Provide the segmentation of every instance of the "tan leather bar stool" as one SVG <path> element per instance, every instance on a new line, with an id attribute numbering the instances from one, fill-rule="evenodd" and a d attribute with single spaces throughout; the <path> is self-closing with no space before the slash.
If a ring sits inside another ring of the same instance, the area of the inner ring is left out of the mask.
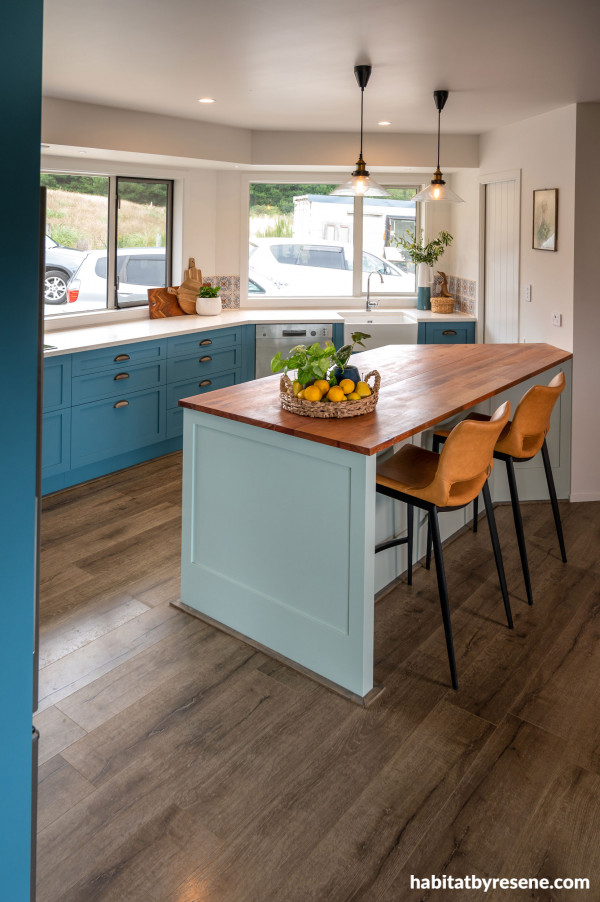
<path id="1" fill-rule="evenodd" d="M 412 577 L 412 524 L 415 507 L 427 511 L 429 529 L 433 539 L 439 595 L 453 689 L 458 688 L 448 597 L 438 519 L 438 512 L 460 509 L 468 504 L 483 491 L 493 549 L 509 628 L 513 625 L 501 554 L 487 479 L 493 466 L 492 455 L 494 447 L 510 416 L 510 405 L 507 401 L 486 421 L 465 420 L 457 425 L 448 436 L 441 454 L 412 445 L 406 445 L 377 468 L 376 492 L 408 504 L 408 536 L 381 543 L 375 549 L 376 553 L 407 542 L 409 547 L 408 578 L 410 584 Z"/>
<path id="2" fill-rule="evenodd" d="M 533 600 L 524 533 L 513 462 L 531 460 L 541 449 L 546 479 L 563 563 L 567 561 L 561 520 L 546 440 L 553 408 L 565 385 L 565 375 L 560 371 L 547 386 L 537 385 L 528 390 L 517 406 L 512 422 L 507 423 L 494 448 L 494 458 L 506 462 L 510 496 L 528 603 L 532 604 Z M 434 452 L 438 450 L 440 443 L 445 442 L 450 433 L 447 429 L 434 432 L 433 443 Z M 488 419 L 485 415 L 474 413 L 465 418 L 472 422 L 481 422 Z M 478 512 L 477 497 L 474 501 L 474 530 L 476 531 Z M 431 559 L 431 540 L 428 534 L 427 561 Z"/>

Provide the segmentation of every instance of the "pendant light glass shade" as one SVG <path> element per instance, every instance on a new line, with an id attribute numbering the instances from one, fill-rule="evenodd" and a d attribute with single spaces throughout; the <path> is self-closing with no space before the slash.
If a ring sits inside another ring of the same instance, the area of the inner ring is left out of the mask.
<path id="1" fill-rule="evenodd" d="M 440 158 L 440 126 L 441 112 L 445 105 L 449 91 L 436 90 L 433 94 L 438 116 L 437 157 L 437 167 L 430 185 L 417 194 L 413 198 L 414 202 L 424 202 L 422 203 L 435 202 L 464 203 L 464 200 L 448 187 L 443 179 L 439 164 Z"/>
<path id="2" fill-rule="evenodd" d="M 329 193 L 333 196 L 392 197 L 391 195 L 373 179 L 372 179 L 364 161 L 362 153 L 363 147 L 363 112 L 364 90 L 369 80 L 371 72 L 371 66 L 365 65 L 359 65 L 354 68 L 354 72 L 361 91 L 361 116 L 360 139 L 360 152 L 355 171 L 351 174 L 351 178 L 345 183 L 339 186 Z"/>

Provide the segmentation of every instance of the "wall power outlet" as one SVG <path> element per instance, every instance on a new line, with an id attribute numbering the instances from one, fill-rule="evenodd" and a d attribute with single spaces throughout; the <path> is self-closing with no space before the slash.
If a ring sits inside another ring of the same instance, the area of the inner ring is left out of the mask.
<path id="1" fill-rule="evenodd" d="M 552 316 L 552 325 L 558 327 L 562 326 L 562 315 L 559 313 L 553 313 Z"/>

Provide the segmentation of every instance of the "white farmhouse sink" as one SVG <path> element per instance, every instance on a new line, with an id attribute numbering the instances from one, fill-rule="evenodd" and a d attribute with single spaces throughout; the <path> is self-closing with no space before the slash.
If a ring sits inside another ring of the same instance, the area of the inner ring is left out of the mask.
<path id="1" fill-rule="evenodd" d="M 363 341 L 364 348 L 360 347 L 356 350 L 370 349 L 392 344 L 417 344 L 418 322 L 406 313 L 392 310 L 378 310 L 368 312 L 364 311 L 354 311 L 347 313 L 341 310 L 339 314 L 344 320 L 344 343 L 351 343 L 351 333 L 358 331 L 369 334 L 370 338 Z"/>
<path id="2" fill-rule="evenodd" d="M 369 324 L 373 323 L 382 324 L 415 324 L 416 320 L 412 317 L 404 312 L 400 312 L 392 310 L 376 310 L 368 312 L 364 311 L 345 313 L 347 312 L 339 312 L 345 322 L 353 324 L 359 323 L 364 324 Z"/>

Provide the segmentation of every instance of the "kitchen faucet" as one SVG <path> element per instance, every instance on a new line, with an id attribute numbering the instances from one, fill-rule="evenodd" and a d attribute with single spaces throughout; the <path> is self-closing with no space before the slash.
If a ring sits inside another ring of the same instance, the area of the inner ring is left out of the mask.
<path id="1" fill-rule="evenodd" d="M 384 282 L 383 275 L 378 270 L 374 270 L 369 273 L 367 281 L 366 309 L 367 313 L 368 312 L 377 307 L 379 303 L 378 301 L 371 301 L 370 296 L 370 279 L 373 274 L 377 273 L 378 274 L 382 283 Z"/>

